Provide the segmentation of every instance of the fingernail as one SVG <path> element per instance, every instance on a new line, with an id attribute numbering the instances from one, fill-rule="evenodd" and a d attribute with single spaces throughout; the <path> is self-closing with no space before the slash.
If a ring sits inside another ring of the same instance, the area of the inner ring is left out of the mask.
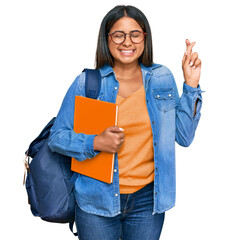
<path id="1" fill-rule="evenodd" d="M 118 128 L 122 131 L 124 131 L 124 129 L 122 128 Z"/>
<path id="2" fill-rule="evenodd" d="M 192 60 L 190 63 L 190 66 L 194 65 L 193 64 Z"/>
<path id="3" fill-rule="evenodd" d="M 194 64 L 193 69 L 195 69 L 195 65 Z"/>

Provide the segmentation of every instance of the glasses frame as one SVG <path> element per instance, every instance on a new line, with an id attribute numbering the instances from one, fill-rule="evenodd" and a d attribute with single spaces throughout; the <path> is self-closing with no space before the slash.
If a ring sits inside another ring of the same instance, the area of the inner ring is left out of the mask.
<path id="1" fill-rule="evenodd" d="M 142 43 L 145 39 L 145 36 L 148 34 L 142 31 L 136 30 L 133 31 L 129 32 L 131 33 L 126 33 L 122 31 L 116 31 L 112 33 L 108 33 L 108 36 L 112 36 L 111 37 L 112 42 L 118 45 L 123 44 L 121 43 L 125 42 L 127 34 L 128 35 L 129 35 L 131 41 L 133 42 L 131 43 L 138 44 Z M 135 32 L 139 32 L 144 34 L 143 40 L 141 42 L 137 43 L 134 42 L 131 37 L 131 34 Z M 118 32 L 123 33 L 124 35 L 124 40 L 120 43 L 118 43 L 114 42 L 113 37 L 114 34 Z"/>

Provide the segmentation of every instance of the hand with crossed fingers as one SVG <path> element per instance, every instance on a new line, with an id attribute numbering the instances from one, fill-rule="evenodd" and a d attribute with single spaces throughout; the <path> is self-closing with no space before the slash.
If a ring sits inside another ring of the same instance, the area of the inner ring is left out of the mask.
<path id="1" fill-rule="evenodd" d="M 184 54 L 184 56 L 182 60 L 182 68 L 185 81 L 186 84 L 194 88 L 197 88 L 199 83 L 201 68 L 201 61 L 198 57 L 198 53 L 196 52 L 192 53 L 192 49 L 196 42 L 189 43 L 191 42 L 187 39 L 186 40 L 186 50 Z"/>

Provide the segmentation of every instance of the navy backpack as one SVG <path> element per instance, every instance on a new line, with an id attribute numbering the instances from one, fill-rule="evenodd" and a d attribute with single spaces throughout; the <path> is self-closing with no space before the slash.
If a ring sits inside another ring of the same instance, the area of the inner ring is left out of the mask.
<path id="1" fill-rule="evenodd" d="M 27 171 L 27 175 L 25 181 L 28 198 L 31 209 L 34 216 L 38 216 L 45 221 L 59 223 L 69 223 L 69 228 L 72 230 L 75 219 L 75 202 L 73 190 L 74 186 L 74 179 L 71 180 L 73 173 L 71 170 L 71 157 L 65 156 L 50 150 L 48 144 L 48 139 L 51 127 L 52 127 L 55 121 L 55 116 L 45 127 L 36 139 L 30 144 L 29 148 L 26 152 L 25 166 Z M 86 74 L 85 89 L 86 96 L 97 100 L 101 86 L 101 76 L 99 70 L 85 69 L 84 70 Z M 29 161 L 31 157 L 33 161 Z M 78 235 L 77 231 L 74 235 Z"/>

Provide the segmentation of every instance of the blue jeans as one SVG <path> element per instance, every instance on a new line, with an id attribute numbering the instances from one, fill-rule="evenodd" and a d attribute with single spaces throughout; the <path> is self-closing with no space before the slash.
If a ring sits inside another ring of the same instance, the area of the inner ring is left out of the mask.
<path id="1" fill-rule="evenodd" d="M 153 209 L 153 182 L 148 184 L 144 187 L 136 192 L 131 194 L 120 194 L 121 204 L 121 213 L 114 217 L 105 217 L 92 214 L 82 211 L 76 203 L 76 225 L 79 236 L 79 240 L 120 240 L 118 239 L 127 240 L 159 240 L 164 220 L 165 213 L 152 215 Z"/>

